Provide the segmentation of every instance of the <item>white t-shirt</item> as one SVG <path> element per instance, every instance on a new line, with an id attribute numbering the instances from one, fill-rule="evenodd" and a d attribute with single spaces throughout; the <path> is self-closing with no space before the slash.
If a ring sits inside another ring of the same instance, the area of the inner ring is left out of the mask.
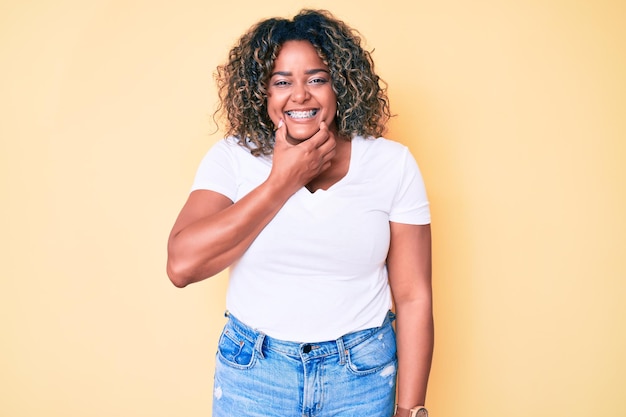
<path id="1" fill-rule="evenodd" d="M 231 266 L 227 298 L 227 309 L 242 322 L 272 337 L 297 342 L 316 342 L 336 339 L 344 334 L 381 325 L 391 305 L 391 296 L 385 263 L 388 251 L 390 234 L 389 222 L 416 224 L 430 224 L 429 205 L 420 171 L 408 149 L 399 143 L 384 139 L 354 137 L 352 141 L 350 166 L 346 176 L 329 188 L 311 193 L 304 187 L 294 194 L 258 236 L 243 256 Z M 255 157 L 245 148 L 237 144 L 235 138 L 226 138 L 212 147 L 202 161 L 196 175 L 192 190 L 205 189 L 218 192 L 236 202 L 268 178 L 271 167 L 271 157 Z"/>

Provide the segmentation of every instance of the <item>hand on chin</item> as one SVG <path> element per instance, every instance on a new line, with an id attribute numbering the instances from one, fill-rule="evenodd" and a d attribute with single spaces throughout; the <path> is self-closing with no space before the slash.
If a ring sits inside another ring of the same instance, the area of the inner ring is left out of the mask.
<path id="1" fill-rule="evenodd" d="M 302 129 L 298 128 L 294 129 L 287 129 L 287 141 L 293 144 L 297 144 L 305 141 L 309 139 L 313 136 L 319 131 L 319 126 L 315 129 Z"/>

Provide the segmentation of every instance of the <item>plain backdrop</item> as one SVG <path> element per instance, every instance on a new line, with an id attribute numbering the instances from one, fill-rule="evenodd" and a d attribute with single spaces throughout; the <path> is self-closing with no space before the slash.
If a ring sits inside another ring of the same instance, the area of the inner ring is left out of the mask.
<path id="1" fill-rule="evenodd" d="M 207 149 L 222 136 L 210 119 L 217 101 L 212 74 L 238 36 L 257 20 L 271 16 L 290 17 L 302 7 L 326 8 L 359 30 L 388 86 L 394 117 L 385 136 L 409 145 L 422 169 L 432 206 L 433 226 L 436 348 L 427 402 L 433 417 L 625 416 L 626 286 L 626 5 L 623 1 L 495 0 L 284 1 L 134 0 L 0 0 L 0 415 L 9 417 L 210 416 L 215 345 L 222 326 L 227 273 L 180 290 L 169 283 L 165 273 L 167 235 L 188 193 L 196 167 Z"/>

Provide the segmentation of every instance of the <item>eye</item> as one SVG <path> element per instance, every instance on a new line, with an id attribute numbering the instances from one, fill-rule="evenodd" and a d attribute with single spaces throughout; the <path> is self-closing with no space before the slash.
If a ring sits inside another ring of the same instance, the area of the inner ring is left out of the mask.
<path id="1" fill-rule="evenodd" d="M 308 82 L 311 84 L 324 84 L 328 82 L 328 80 L 324 78 L 315 78 L 311 80 Z"/>
<path id="2" fill-rule="evenodd" d="M 288 81 L 284 80 L 275 80 L 272 85 L 278 87 L 283 87 L 289 85 Z"/>

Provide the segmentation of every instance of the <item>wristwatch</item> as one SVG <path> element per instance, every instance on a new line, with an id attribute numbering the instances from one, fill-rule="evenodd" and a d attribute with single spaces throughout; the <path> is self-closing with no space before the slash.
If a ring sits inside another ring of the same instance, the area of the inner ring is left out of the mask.
<path id="1" fill-rule="evenodd" d="M 409 417 L 428 417 L 428 413 L 427 409 L 423 406 L 415 406 L 409 410 Z M 397 415 L 398 408 L 396 405 L 396 413 Z M 402 409 L 406 411 L 408 409 Z"/>
<path id="2" fill-rule="evenodd" d="M 409 416 L 412 417 L 428 417 L 428 413 L 427 409 L 423 406 L 417 406 L 411 409 L 410 408 L 410 412 Z"/>

